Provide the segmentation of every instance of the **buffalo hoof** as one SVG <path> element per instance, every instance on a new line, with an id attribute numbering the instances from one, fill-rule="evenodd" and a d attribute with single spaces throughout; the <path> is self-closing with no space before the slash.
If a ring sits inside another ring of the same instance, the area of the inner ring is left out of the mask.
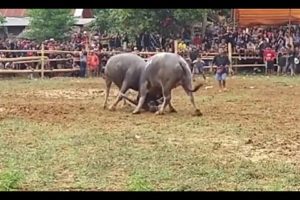
<path id="1" fill-rule="evenodd" d="M 195 111 L 193 115 L 194 116 L 203 116 L 203 115 L 199 109 L 195 110 Z"/>
<path id="2" fill-rule="evenodd" d="M 177 113 L 177 109 L 176 111 L 173 107 L 173 109 L 170 109 L 170 113 Z"/>
<path id="3" fill-rule="evenodd" d="M 135 110 L 131 113 L 134 114 L 140 114 L 140 111 L 139 110 Z"/>
<path id="4" fill-rule="evenodd" d="M 108 109 L 111 111 L 115 111 L 116 109 L 116 107 L 112 106 Z"/>
<path id="5" fill-rule="evenodd" d="M 157 115 L 164 115 L 164 112 L 159 110 L 156 112 L 154 113 Z"/>
<path id="6" fill-rule="evenodd" d="M 103 107 L 104 110 L 108 108 L 107 107 L 105 104 Z"/>

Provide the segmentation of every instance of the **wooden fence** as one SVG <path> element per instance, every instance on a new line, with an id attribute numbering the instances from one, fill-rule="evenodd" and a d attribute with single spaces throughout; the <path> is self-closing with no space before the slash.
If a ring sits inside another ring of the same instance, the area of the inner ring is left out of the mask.
<path id="1" fill-rule="evenodd" d="M 80 53 L 80 51 L 75 51 L 53 50 L 45 50 L 43 44 L 41 50 L 0 50 L 0 53 L 27 53 L 29 52 L 36 53 L 40 56 L 21 57 L 13 58 L 0 58 L 0 62 L 12 62 L 12 64 L 33 63 L 41 63 L 41 69 L 27 69 L 23 70 L 17 69 L 0 69 L 0 74 L 12 74 L 17 73 L 15 74 L 28 73 L 40 73 L 42 78 L 44 78 L 44 73 L 74 72 L 79 71 L 79 68 L 61 69 L 54 69 L 50 70 L 45 68 L 45 63 L 53 61 L 65 61 L 70 60 L 70 58 L 54 59 L 49 59 L 48 55 L 52 53 L 61 54 L 61 53 L 74 55 L 76 53 Z M 235 69 L 235 72 L 238 68 L 251 67 L 264 67 L 266 64 L 233 64 L 240 58 L 237 54 L 232 52 L 232 48 L 230 42 L 228 45 L 228 55 L 230 62 L 229 70 L 232 71 Z M 214 57 L 218 53 L 206 53 L 201 55 L 201 59 L 208 61 L 212 61 Z M 160 52 L 137 52 L 138 55 L 142 56 L 150 56 L 156 54 Z M 122 53 L 122 51 L 106 51 L 101 54 L 107 54 L 112 55 Z M 253 59 L 258 60 L 262 58 L 258 57 L 246 57 L 246 59 Z M 214 66 L 205 66 L 204 68 L 212 70 Z M 177 40 L 174 44 L 175 48 L 175 53 L 177 53 Z M 143 58 L 147 61 L 149 58 Z"/>

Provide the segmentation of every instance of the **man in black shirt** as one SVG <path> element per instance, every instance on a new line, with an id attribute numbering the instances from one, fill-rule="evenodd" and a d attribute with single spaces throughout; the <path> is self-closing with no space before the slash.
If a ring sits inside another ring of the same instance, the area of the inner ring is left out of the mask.
<path id="1" fill-rule="evenodd" d="M 287 64 L 287 54 L 286 56 L 287 52 L 286 50 L 283 46 L 281 49 L 279 49 L 277 60 L 277 75 L 280 75 Z"/>
<path id="2" fill-rule="evenodd" d="M 290 69 L 291 75 L 292 76 L 296 75 L 295 74 L 296 65 L 299 64 L 299 60 L 298 55 L 299 49 L 300 48 L 296 47 L 293 49 L 291 45 L 288 45 L 289 49 L 288 50 L 288 62 L 287 66 L 284 70 L 286 73 L 288 69 Z"/>
<path id="3" fill-rule="evenodd" d="M 229 59 L 227 55 L 225 55 L 223 48 L 219 48 L 219 54 L 214 57 L 213 60 L 212 65 L 213 65 L 217 66 L 216 75 L 216 79 L 219 83 L 219 88 L 220 88 L 219 92 L 221 92 L 223 88 L 224 92 L 226 89 L 226 79 L 228 71 L 228 66 L 230 63 Z"/>

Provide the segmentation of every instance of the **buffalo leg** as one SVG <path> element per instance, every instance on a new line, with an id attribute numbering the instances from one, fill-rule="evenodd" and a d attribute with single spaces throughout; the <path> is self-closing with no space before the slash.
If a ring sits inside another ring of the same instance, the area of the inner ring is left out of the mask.
<path id="1" fill-rule="evenodd" d="M 165 93 L 164 94 L 164 101 L 160 108 L 156 113 L 158 115 L 163 115 L 166 107 L 168 104 L 170 107 L 171 93 L 167 92 Z M 171 107 L 175 110 L 171 105 L 170 109 Z"/>
<path id="2" fill-rule="evenodd" d="M 106 109 L 107 107 L 107 103 L 109 95 L 110 90 L 112 83 L 111 79 L 110 81 L 109 78 L 106 77 L 105 82 L 106 80 L 106 87 L 105 98 L 103 108 Z"/>
<path id="3" fill-rule="evenodd" d="M 164 100 L 160 108 L 156 113 L 158 115 L 163 115 L 164 113 L 164 111 L 167 105 L 169 105 L 171 111 L 172 109 L 173 108 L 175 110 L 172 105 L 170 104 L 171 98 L 171 87 L 163 87 L 163 85 L 161 85 L 162 89 L 163 96 Z"/>
<path id="4" fill-rule="evenodd" d="M 177 113 L 176 109 L 174 107 L 171 102 L 171 98 L 168 105 L 169 105 L 169 112 L 172 113 Z M 170 99 L 171 97 L 171 89 L 170 91 Z"/>
<path id="5" fill-rule="evenodd" d="M 170 101 L 169 106 L 169 108 L 171 113 L 177 113 L 176 109 L 175 109 L 171 103 Z"/>
<path id="6" fill-rule="evenodd" d="M 131 104 L 135 106 L 137 106 L 137 101 L 135 101 L 129 98 L 124 94 L 121 93 L 122 98 L 126 101 L 126 100 Z"/>
<path id="7" fill-rule="evenodd" d="M 129 104 L 127 103 L 125 98 L 121 97 L 123 98 L 123 103 L 122 107 L 124 107 Z M 125 95 L 124 93 L 122 96 Z"/>
<path id="8" fill-rule="evenodd" d="M 199 108 L 197 108 L 197 107 L 194 100 L 194 96 L 192 92 L 191 92 L 186 88 L 184 88 L 185 91 L 189 97 L 191 102 L 194 109 L 194 115 L 201 116 L 202 116 L 202 114 Z"/>
<path id="9" fill-rule="evenodd" d="M 109 110 L 113 111 L 115 110 L 118 103 L 123 99 L 122 94 L 123 93 L 124 95 L 127 91 L 128 89 L 126 81 L 125 83 L 123 83 L 121 88 L 114 103 L 113 102 L 112 106 L 110 106 Z"/>
<path id="10" fill-rule="evenodd" d="M 146 99 L 146 97 L 148 92 L 148 88 L 147 87 L 148 83 L 146 82 L 142 84 L 141 87 L 139 96 L 140 96 L 137 107 L 135 109 L 132 114 L 139 114 L 142 107 Z"/>

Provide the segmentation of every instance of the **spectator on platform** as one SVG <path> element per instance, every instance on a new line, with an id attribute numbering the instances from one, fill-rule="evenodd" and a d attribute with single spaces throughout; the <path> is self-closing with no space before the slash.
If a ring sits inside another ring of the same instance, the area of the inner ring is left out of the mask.
<path id="1" fill-rule="evenodd" d="M 193 62 L 193 73 L 195 73 L 197 71 L 198 74 L 202 74 L 202 75 L 205 81 L 206 79 L 204 72 L 204 68 L 205 62 L 201 59 L 201 55 L 198 55 L 197 59 Z"/>
<path id="2" fill-rule="evenodd" d="M 187 50 L 187 46 L 183 41 L 179 41 L 178 43 L 177 50 L 178 48 L 178 53 L 185 53 Z"/>
<path id="3" fill-rule="evenodd" d="M 197 33 L 194 38 L 193 41 L 193 45 L 196 46 L 197 49 L 201 49 L 200 48 L 202 44 L 202 41 L 200 35 Z"/>

